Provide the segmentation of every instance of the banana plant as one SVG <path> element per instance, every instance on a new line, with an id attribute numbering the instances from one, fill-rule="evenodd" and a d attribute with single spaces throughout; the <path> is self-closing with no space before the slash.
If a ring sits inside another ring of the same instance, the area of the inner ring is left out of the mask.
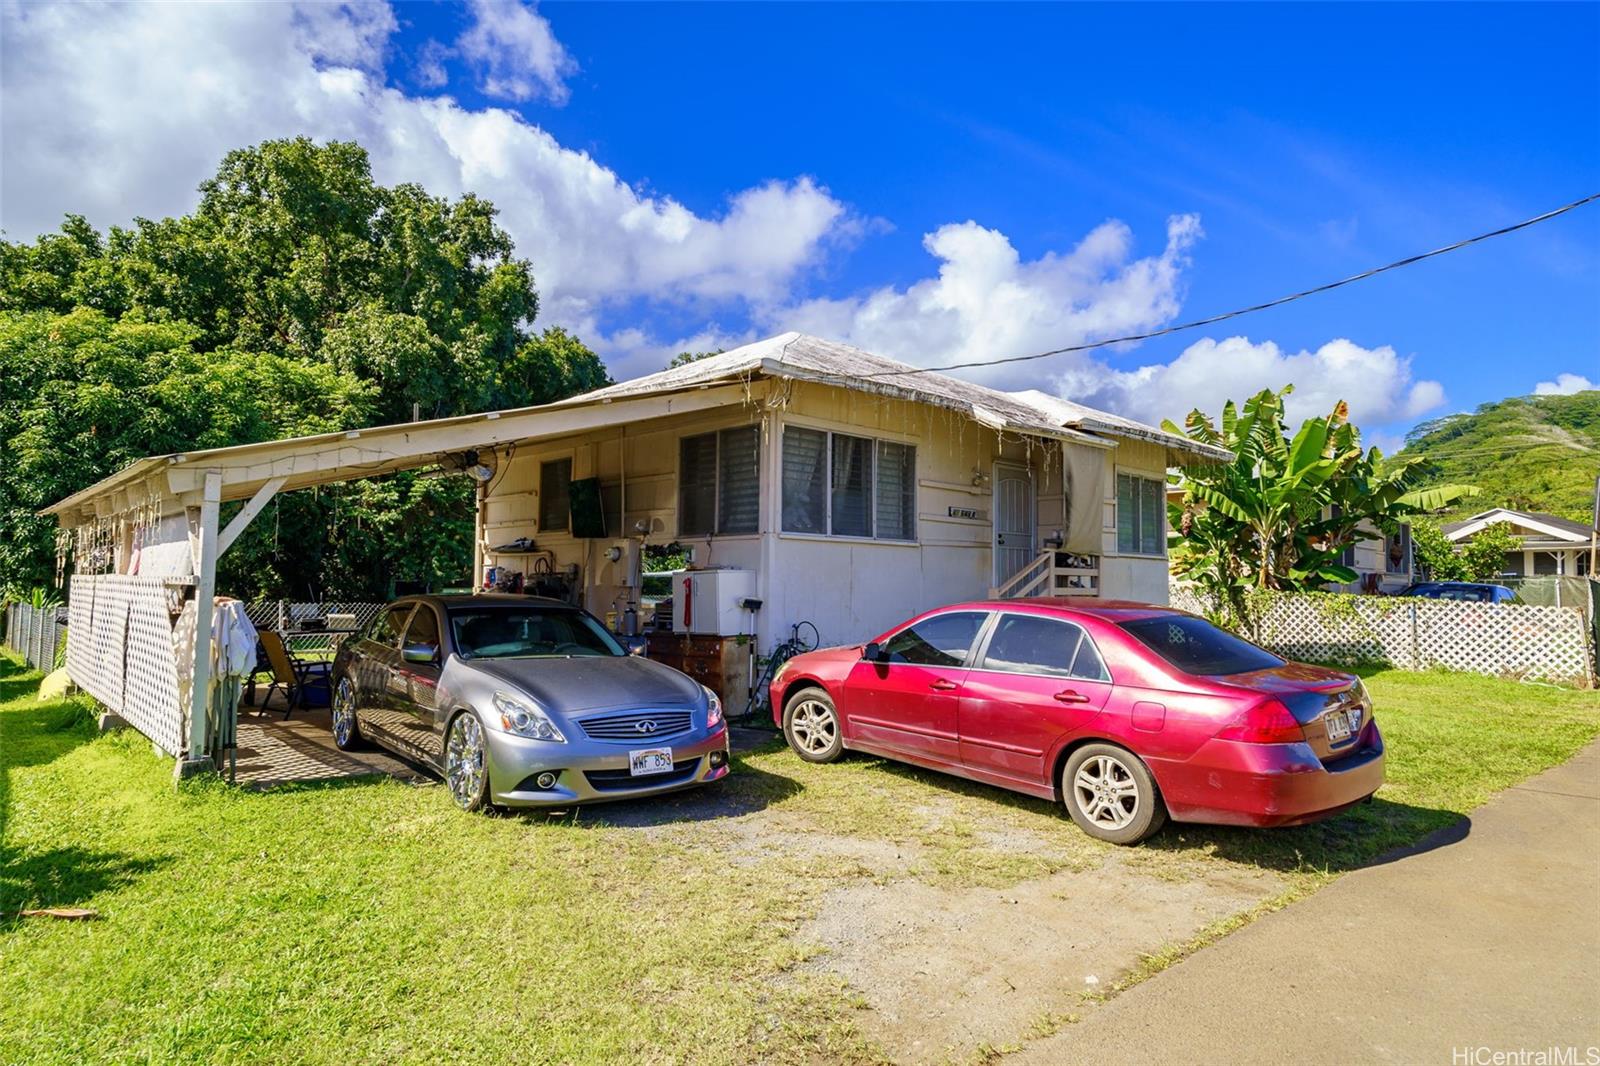
<path id="1" fill-rule="evenodd" d="M 1348 421 L 1348 405 L 1341 400 L 1327 416 L 1306 420 L 1292 437 L 1288 436 L 1284 400 L 1293 386 L 1278 391 L 1262 390 L 1238 406 L 1229 400 L 1216 422 L 1200 410 L 1191 411 L 1181 428 L 1169 420 L 1162 425 L 1169 431 L 1231 450 L 1232 463 L 1183 467 L 1184 498 L 1168 507 L 1173 527 L 1183 539 L 1183 549 L 1176 557 L 1174 568 L 1226 602 L 1241 605 L 1244 588 L 1302 590 L 1355 581 L 1357 572 L 1339 562 L 1346 548 L 1357 540 L 1378 536 L 1362 527 L 1390 531 L 1408 516 L 1442 508 L 1479 490 L 1461 485 L 1418 487 L 1424 473 L 1420 459 L 1385 461 L 1380 449 L 1362 450 L 1359 429 Z"/>

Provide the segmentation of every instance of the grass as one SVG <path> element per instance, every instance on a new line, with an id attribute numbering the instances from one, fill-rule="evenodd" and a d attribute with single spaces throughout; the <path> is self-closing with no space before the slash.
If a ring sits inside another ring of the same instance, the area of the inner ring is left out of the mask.
<path id="1" fill-rule="evenodd" d="M 205 780 L 174 787 L 170 766 L 134 733 L 96 736 L 86 703 L 32 700 L 36 679 L 7 657 L 0 660 L 0 1062 L 648 1061 L 871 1060 L 879 1055 L 854 1024 L 859 1000 L 822 968 L 801 965 L 811 952 L 796 932 L 832 889 L 868 878 L 914 878 L 947 885 L 998 885 L 1104 862 L 1111 850 L 1079 834 L 1051 804 L 868 758 L 813 768 L 774 744 L 741 758 L 727 783 L 657 804 L 584 809 L 568 816 L 463 817 L 440 788 L 374 780 L 250 793 Z M 1290 885 L 1280 903 L 1457 820 L 1498 790 L 1569 756 L 1600 731 L 1600 697 L 1461 675 L 1373 672 L 1368 679 L 1390 747 L 1389 781 L 1375 803 L 1325 825 L 1263 833 L 1178 825 L 1124 857 L 1136 871 L 1180 878 L 1220 869 L 1274 870 Z M 1233 917 L 1135 967 L 1119 989 L 1224 934 L 1251 915 Z M 102 918 L 83 924 L 7 917 L 23 906 L 93 906 Z M 1037 1019 L 1032 1037 L 1071 1023 L 1075 1001 Z"/>

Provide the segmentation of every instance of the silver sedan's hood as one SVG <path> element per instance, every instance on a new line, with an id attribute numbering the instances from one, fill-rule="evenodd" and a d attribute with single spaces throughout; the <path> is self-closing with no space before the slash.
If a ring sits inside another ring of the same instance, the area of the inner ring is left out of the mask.
<path id="1" fill-rule="evenodd" d="M 634 707 L 699 706 L 702 697 L 700 685 L 685 675 L 659 663 L 632 656 L 580 656 L 568 658 L 457 659 L 459 666 L 468 672 L 477 673 L 502 686 L 525 693 L 550 710 L 568 714 L 609 707 Z"/>

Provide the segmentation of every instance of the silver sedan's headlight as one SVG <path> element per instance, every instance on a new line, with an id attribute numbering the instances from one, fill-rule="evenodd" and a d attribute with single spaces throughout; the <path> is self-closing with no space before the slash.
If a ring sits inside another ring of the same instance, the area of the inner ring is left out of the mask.
<path id="1" fill-rule="evenodd" d="M 702 686 L 707 702 L 707 729 L 715 729 L 723 720 L 723 710 L 721 701 L 717 694 L 706 686 Z"/>
<path id="2" fill-rule="evenodd" d="M 548 715 L 531 700 L 514 697 L 502 692 L 496 692 L 493 696 L 493 703 L 503 730 L 527 738 L 557 743 L 565 743 L 565 738 Z"/>

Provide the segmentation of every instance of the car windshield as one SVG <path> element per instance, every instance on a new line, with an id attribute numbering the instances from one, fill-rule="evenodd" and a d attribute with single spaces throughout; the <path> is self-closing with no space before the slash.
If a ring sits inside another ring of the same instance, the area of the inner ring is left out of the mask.
<path id="1" fill-rule="evenodd" d="M 618 656 L 626 654 L 616 641 L 588 614 L 574 609 L 533 605 L 498 605 L 450 610 L 450 624 L 456 650 L 463 658 L 519 658 L 542 657 Z"/>
<path id="2" fill-rule="evenodd" d="M 1198 676 L 1221 676 L 1277 667 L 1286 661 L 1200 618 L 1184 615 L 1165 615 L 1123 623 L 1121 627 L 1171 665 L 1188 674 Z"/>

